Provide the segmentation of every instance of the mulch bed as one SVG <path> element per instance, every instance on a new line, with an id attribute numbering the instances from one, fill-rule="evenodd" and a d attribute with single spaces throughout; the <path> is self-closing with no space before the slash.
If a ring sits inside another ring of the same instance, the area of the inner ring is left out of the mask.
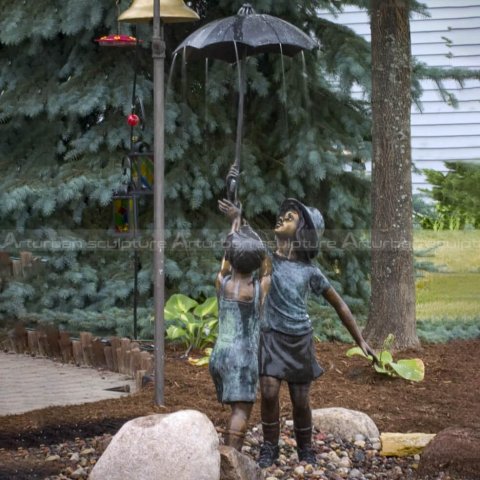
<path id="1" fill-rule="evenodd" d="M 423 350 L 416 352 L 403 352 L 398 358 L 421 357 L 426 367 L 425 381 L 417 383 L 381 376 L 363 359 L 345 357 L 348 345 L 337 343 L 321 343 L 317 345 L 318 358 L 326 373 L 312 385 L 311 396 L 312 408 L 341 407 L 363 411 L 372 417 L 381 431 L 435 433 L 450 426 L 480 427 L 480 397 L 477 390 L 480 385 L 480 339 L 436 345 L 424 345 Z M 204 412 L 217 427 L 225 428 L 230 409 L 217 403 L 213 384 L 207 368 L 190 366 L 182 356 L 180 351 L 167 350 L 165 372 L 165 406 L 155 406 L 153 388 L 147 388 L 136 394 L 117 399 L 66 407 L 52 407 L 23 414 L 0 417 L 0 480 L 45 478 L 59 472 L 58 461 L 44 462 L 50 453 L 49 446 L 66 445 L 70 442 L 82 442 L 86 439 L 115 433 L 126 420 L 154 413 L 166 413 L 189 408 Z M 291 418 L 288 390 L 282 386 L 281 403 L 281 417 Z M 251 424 L 260 422 L 258 401 L 252 415 Z"/>

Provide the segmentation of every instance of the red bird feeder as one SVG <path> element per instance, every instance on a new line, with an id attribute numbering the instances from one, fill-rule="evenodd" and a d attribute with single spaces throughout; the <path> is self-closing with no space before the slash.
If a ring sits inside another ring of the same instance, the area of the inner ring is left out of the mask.
<path id="1" fill-rule="evenodd" d="M 134 46 L 138 43 L 136 37 L 131 36 L 122 34 L 111 34 L 95 39 L 95 40 L 100 46 L 117 47 L 123 47 Z"/>

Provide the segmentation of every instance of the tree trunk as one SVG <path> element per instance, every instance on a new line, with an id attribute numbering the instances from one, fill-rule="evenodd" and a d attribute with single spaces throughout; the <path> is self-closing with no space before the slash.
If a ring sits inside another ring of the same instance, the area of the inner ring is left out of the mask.
<path id="1" fill-rule="evenodd" d="M 410 130 L 411 89 L 411 62 L 408 0 L 371 0 L 372 65 L 373 162 L 372 169 L 372 256 L 371 279 L 372 289 L 369 318 L 364 333 L 366 340 L 374 347 L 381 346 L 386 336 L 391 333 L 395 336 L 395 350 L 420 346 L 416 333 L 414 265 L 413 254 L 411 158 Z"/>

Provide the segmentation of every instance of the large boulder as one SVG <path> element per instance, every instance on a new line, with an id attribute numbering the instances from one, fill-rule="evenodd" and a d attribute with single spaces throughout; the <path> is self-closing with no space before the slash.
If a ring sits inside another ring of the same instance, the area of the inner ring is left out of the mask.
<path id="1" fill-rule="evenodd" d="M 89 480 L 150 480 L 154 479 L 197 480 L 220 480 L 220 460 L 218 436 L 214 426 L 204 414 L 193 410 L 185 410 L 169 414 L 140 417 L 126 423 L 113 438 L 93 469 Z"/>
<path id="2" fill-rule="evenodd" d="M 451 427 L 438 433 L 432 441 L 426 446 L 420 459 L 419 470 L 419 475 L 437 475 L 441 473 L 447 474 L 452 476 L 456 479 L 460 478 L 465 479 L 478 480 L 480 473 L 480 429 Z"/>
<path id="3" fill-rule="evenodd" d="M 341 408 L 330 408 L 316 409 L 312 411 L 312 417 L 314 426 L 320 431 L 325 433 L 329 433 L 351 442 L 357 435 L 363 435 L 363 437 L 377 440 L 379 437 L 379 431 L 375 423 L 369 416 L 362 412 Z"/>
<path id="4" fill-rule="evenodd" d="M 253 459 L 244 455 L 232 447 L 223 445 L 219 447 L 221 458 L 221 471 L 220 480 L 262 480 L 263 478 L 262 471 Z"/>
<path id="5" fill-rule="evenodd" d="M 421 453 L 425 447 L 435 436 L 435 434 L 415 433 L 381 433 L 381 441 L 382 449 L 380 453 L 384 456 L 398 456 L 396 457 L 410 456 Z"/>

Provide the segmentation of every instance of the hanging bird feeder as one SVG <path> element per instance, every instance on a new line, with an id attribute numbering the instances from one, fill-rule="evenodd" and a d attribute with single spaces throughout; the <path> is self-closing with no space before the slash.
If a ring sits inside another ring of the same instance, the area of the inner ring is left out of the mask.
<path id="1" fill-rule="evenodd" d="M 100 46 L 113 47 L 123 47 L 136 46 L 138 41 L 140 44 L 141 42 L 136 40 L 138 39 L 133 36 L 122 34 L 111 34 L 95 39 L 95 40 Z"/>
<path id="2" fill-rule="evenodd" d="M 101 46 L 110 47 L 134 47 L 141 42 L 137 38 L 133 36 L 120 33 L 120 22 L 117 20 L 117 33 L 103 36 L 94 40 Z M 116 0 L 117 14 L 117 18 L 119 17 L 119 6 L 120 0 Z"/>
<path id="3" fill-rule="evenodd" d="M 113 195 L 113 232 L 115 236 L 132 238 L 136 236 L 138 229 L 138 218 L 137 199 L 135 195 L 131 193 L 118 193 Z"/>
<path id="4" fill-rule="evenodd" d="M 139 141 L 140 147 L 134 144 L 134 147 L 124 160 L 123 167 L 125 171 L 130 170 L 130 182 L 128 188 L 129 193 L 136 194 L 145 194 L 149 195 L 153 194 L 154 178 L 154 157 L 152 152 L 148 151 L 148 146 Z"/>
<path id="5" fill-rule="evenodd" d="M 131 186 L 132 192 L 140 194 L 153 194 L 154 176 L 154 172 L 153 153 L 130 153 L 128 157 L 131 163 Z"/>

